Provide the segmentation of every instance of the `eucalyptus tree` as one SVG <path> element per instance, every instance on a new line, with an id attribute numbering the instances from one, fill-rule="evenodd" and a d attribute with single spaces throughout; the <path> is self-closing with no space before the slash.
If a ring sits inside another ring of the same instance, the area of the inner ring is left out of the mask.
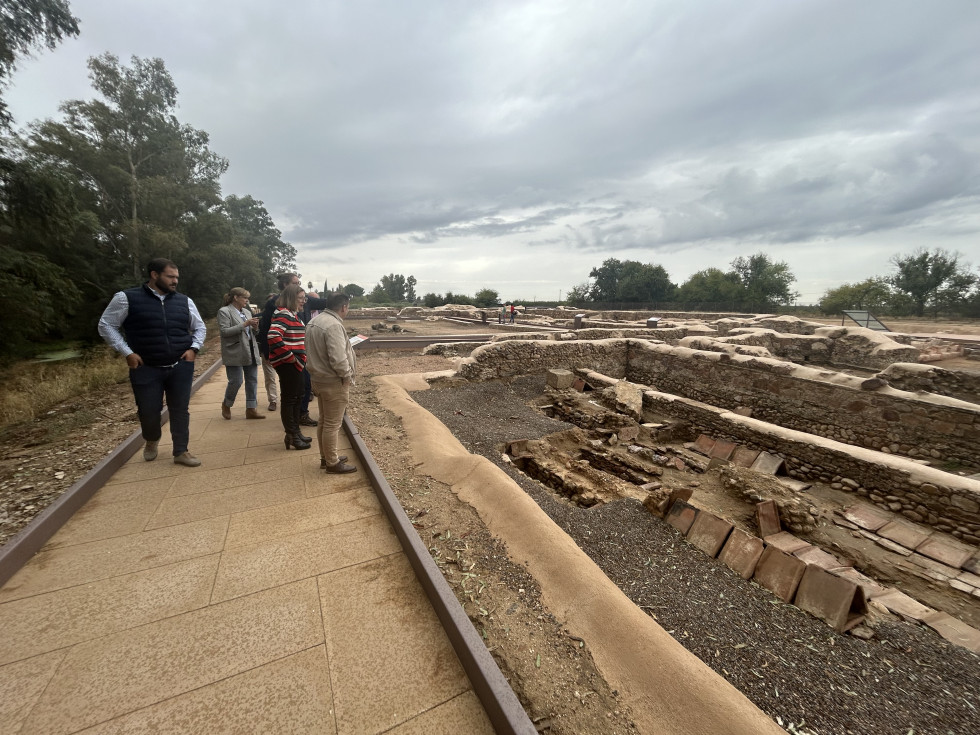
<path id="1" fill-rule="evenodd" d="M 97 245 L 104 259 L 125 263 L 132 277 L 141 278 L 143 265 L 151 256 L 179 259 L 187 247 L 185 226 L 189 219 L 221 203 L 219 178 L 227 168 L 227 161 L 209 150 L 207 133 L 179 123 L 175 115 L 177 89 L 162 60 L 132 57 L 130 66 L 122 65 L 116 56 L 108 53 L 89 59 L 90 80 L 102 99 L 69 101 L 62 104 L 63 121 L 48 120 L 35 126 L 28 145 L 35 156 L 70 171 L 89 192 L 102 229 Z"/>
<path id="2" fill-rule="evenodd" d="M 18 57 L 28 56 L 34 49 L 44 47 L 52 51 L 58 43 L 66 37 L 76 37 L 79 33 L 78 18 L 74 17 L 66 0 L 4 0 L 0 5 L 0 93 L 5 88 L 12 73 L 16 68 Z M 0 126 L 10 125 L 11 117 L 4 102 L 0 96 Z"/>

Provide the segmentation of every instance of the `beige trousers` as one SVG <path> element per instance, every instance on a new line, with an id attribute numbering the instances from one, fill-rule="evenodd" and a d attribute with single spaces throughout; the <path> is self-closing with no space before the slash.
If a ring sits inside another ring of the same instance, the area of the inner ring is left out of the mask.
<path id="1" fill-rule="evenodd" d="M 317 397 L 319 410 L 319 420 L 317 428 L 317 435 L 321 456 L 325 461 L 327 465 L 335 465 L 338 461 L 338 454 L 339 432 L 349 400 L 349 384 L 345 386 L 340 378 L 331 378 L 312 383 L 313 391 Z"/>

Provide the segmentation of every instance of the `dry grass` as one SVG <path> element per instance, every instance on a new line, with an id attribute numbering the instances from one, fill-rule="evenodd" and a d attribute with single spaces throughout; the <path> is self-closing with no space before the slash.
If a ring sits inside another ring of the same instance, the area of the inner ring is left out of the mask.
<path id="1" fill-rule="evenodd" d="M 39 363 L 31 361 L 18 362 L 4 369 L 0 375 L 0 428 L 34 419 L 59 404 L 83 394 L 125 381 L 128 375 L 126 361 L 114 357 L 111 349 L 98 347 L 88 352 L 84 357 L 74 360 L 52 363 Z"/>

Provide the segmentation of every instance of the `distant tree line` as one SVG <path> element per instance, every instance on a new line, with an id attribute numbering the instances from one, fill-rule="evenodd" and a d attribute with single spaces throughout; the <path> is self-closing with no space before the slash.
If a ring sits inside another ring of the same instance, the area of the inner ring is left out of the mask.
<path id="1" fill-rule="evenodd" d="M 980 317 L 980 280 L 967 263 L 961 262 L 959 254 L 940 249 L 927 250 L 920 248 L 911 254 L 903 256 L 895 255 L 890 259 L 895 271 L 887 276 L 876 276 L 857 283 L 846 283 L 827 291 L 818 304 L 824 314 L 837 314 L 844 310 L 867 310 L 877 314 L 900 316 L 945 316 Z"/>
<path id="2" fill-rule="evenodd" d="M 716 309 L 759 312 L 773 310 L 782 305 L 791 304 L 799 295 L 791 288 L 796 279 L 786 263 L 774 261 L 762 252 L 746 257 L 739 257 L 731 262 L 729 271 L 724 272 L 716 268 L 709 268 L 696 273 L 680 286 L 672 282 L 664 266 L 629 260 L 608 259 L 588 274 L 591 280 L 570 289 L 567 297 L 570 304 L 577 306 L 605 304 L 635 305 L 668 304 L 679 309 Z"/>
<path id="3" fill-rule="evenodd" d="M 663 266 L 627 260 L 608 259 L 589 273 L 591 280 L 569 289 L 568 302 L 574 306 L 605 305 L 614 304 L 627 308 L 632 304 L 684 310 L 767 312 L 792 304 L 799 296 L 792 288 L 796 278 L 786 263 L 773 261 L 767 254 L 761 252 L 733 260 L 728 271 L 710 268 L 697 272 L 679 286 L 673 283 Z M 828 290 L 817 304 L 822 313 L 835 316 L 845 310 L 868 310 L 879 314 L 897 316 L 949 316 L 980 317 L 980 279 L 958 255 L 942 249 L 920 249 L 908 255 L 895 255 L 890 259 L 894 272 Z"/>
<path id="4" fill-rule="evenodd" d="M 23 354 L 30 343 L 48 339 L 96 339 L 96 320 L 113 293 L 145 279 L 144 265 L 153 257 L 168 257 L 179 264 L 182 291 L 192 294 L 205 317 L 215 314 L 223 294 L 232 286 L 242 285 L 261 299 L 274 287 L 275 273 L 295 269 L 296 250 L 284 240 L 261 202 L 250 196 L 221 196 L 219 181 L 229 162 L 209 149 L 209 134 L 180 122 L 175 114 L 178 91 L 162 60 L 133 57 L 128 67 L 109 53 L 88 60 L 89 76 L 97 98 L 66 101 L 60 107 L 61 119 L 36 122 L 26 131 L 15 131 L 5 105 L 0 100 L 0 310 L 20 326 L 0 339 L 0 357 Z M 77 34 L 77 23 L 62 0 L 11 4 L 15 22 L 0 24 L 0 93 L 18 55 Z"/>

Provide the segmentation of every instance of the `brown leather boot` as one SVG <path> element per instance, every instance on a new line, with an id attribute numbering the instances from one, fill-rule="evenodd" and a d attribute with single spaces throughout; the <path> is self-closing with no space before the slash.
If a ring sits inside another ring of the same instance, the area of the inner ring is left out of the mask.
<path id="1" fill-rule="evenodd" d="M 256 408 L 246 408 L 246 413 L 245 415 L 246 419 L 263 419 L 267 418 L 265 414 L 260 414 Z"/>
<path id="2" fill-rule="evenodd" d="M 231 411 L 229 406 L 222 404 L 221 409 L 221 413 L 223 418 L 227 420 L 231 420 Z"/>

